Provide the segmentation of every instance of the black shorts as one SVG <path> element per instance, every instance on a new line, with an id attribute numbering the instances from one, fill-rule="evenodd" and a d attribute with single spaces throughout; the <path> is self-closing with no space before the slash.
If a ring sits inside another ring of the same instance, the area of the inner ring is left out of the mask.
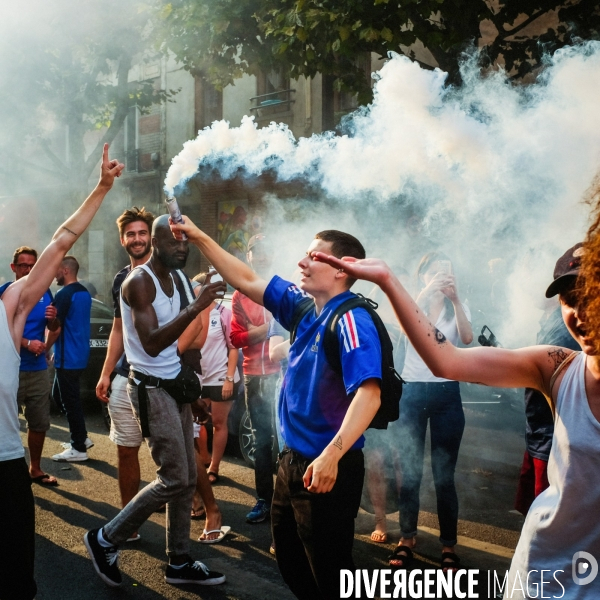
<path id="1" fill-rule="evenodd" d="M 233 393 L 228 399 L 224 400 L 222 397 L 222 386 L 202 386 L 202 399 L 209 399 L 214 402 L 221 402 L 232 401 L 235 399 L 239 385 L 239 382 L 233 384 Z"/>

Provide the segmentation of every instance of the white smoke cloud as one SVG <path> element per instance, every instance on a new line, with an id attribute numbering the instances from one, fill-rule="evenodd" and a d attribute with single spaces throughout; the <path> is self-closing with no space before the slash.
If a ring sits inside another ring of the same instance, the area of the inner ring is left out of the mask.
<path id="1" fill-rule="evenodd" d="M 584 236 L 587 210 L 579 201 L 600 164 L 600 42 L 590 42 L 578 47 L 563 48 L 554 55 L 536 84 L 522 87 L 509 83 L 503 72 L 481 77 L 474 57 L 463 64 L 463 84 L 459 89 L 445 86 L 446 75 L 439 70 L 424 70 L 406 58 L 394 54 L 377 75 L 373 104 L 349 117 L 344 126 L 345 135 L 322 134 L 296 140 L 285 124 L 274 124 L 259 130 L 251 117 L 245 117 L 238 128 L 221 121 L 199 132 L 197 139 L 187 142 L 167 173 L 164 190 L 173 195 L 205 165 L 217 169 L 222 177 L 229 178 L 240 172 L 254 177 L 269 169 L 281 182 L 299 178 L 319 187 L 324 197 L 338 201 L 338 224 L 340 206 L 351 211 L 362 205 L 381 206 L 386 218 L 383 223 L 353 221 L 353 232 L 368 237 L 367 251 L 414 265 L 414 225 L 407 221 L 410 214 L 418 214 L 418 235 L 450 253 L 464 273 L 481 266 L 482 258 L 504 257 L 509 275 L 505 283 L 507 318 L 499 335 L 513 345 L 532 341 L 540 313 L 536 305 L 551 277 L 554 263 L 561 253 Z M 377 235 L 377 228 L 394 231 L 394 241 Z M 323 222 L 332 220 L 322 207 Z M 289 226 L 297 233 L 298 223 Z"/>

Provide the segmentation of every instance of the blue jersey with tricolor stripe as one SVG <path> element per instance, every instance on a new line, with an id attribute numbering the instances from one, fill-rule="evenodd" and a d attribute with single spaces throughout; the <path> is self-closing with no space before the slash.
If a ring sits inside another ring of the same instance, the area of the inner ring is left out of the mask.
<path id="1" fill-rule="evenodd" d="M 288 368 L 281 389 L 278 408 L 282 435 L 287 447 L 311 459 L 317 457 L 331 441 L 341 425 L 355 392 L 368 379 L 381 379 L 381 346 L 376 328 L 368 312 L 361 308 L 349 311 L 340 319 L 337 332 L 339 343 L 343 376 L 341 377 L 331 369 L 327 361 L 323 342 L 328 318 L 339 305 L 355 295 L 348 291 L 329 300 L 319 315 L 313 310 L 304 317 L 298 327 L 296 338 L 290 349 Z M 264 305 L 286 329 L 290 329 L 296 306 L 306 297 L 295 285 L 276 276 L 269 283 L 264 295 Z M 362 448 L 365 442 L 362 435 L 354 445 L 354 449 Z"/>

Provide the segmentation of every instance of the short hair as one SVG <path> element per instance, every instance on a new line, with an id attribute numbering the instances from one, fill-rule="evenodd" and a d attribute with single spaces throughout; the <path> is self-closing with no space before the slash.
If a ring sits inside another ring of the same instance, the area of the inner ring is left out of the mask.
<path id="1" fill-rule="evenodd" d="M 366 252 L 360 241 L 355 237 L 347 233 L 336 230 L 325 230 L 315 234 L 315 239 L 319 239 L 325 242 L 331 243 L 331 254 L 337 258 L 341 258 L 345 256 L 361 259 L 366 258 Z M 357 280 L 348 276 L 347 280 L 348 284 L 348 288 L 352 287 Z"/>
<path id="2" fill-rule="evenodd" d="M 37 251 L 31 247 L 25 246 L 21 246 L 15 250 L 13 255 L 12 264 L 17 264 L 18 257 L 22 254 L 28 254 L 34 256 L 37 262 L 38 255 Z"/>
<path id="3" fill-rule="evenodd" d="M 120 237 L 123 237 L 126 226 L 137 221 L 142 221 L 147 225 L 149 233 L 151 231 L 152 225 L 155 218 L 154 214 L 148 211 L 143 206 L 141 209 L 135 206 L 130 209 L 126 209 L 117 219 L 116 221 L 119 231 Z"/>
<path id="4" fill-rule="evenodd" d="M 61 262 L 61 266 L 68 268 L 74 275 L 77 275 L 79 271 L 79 264 L 76 258 L 71 255 L 66 255 Z"/>

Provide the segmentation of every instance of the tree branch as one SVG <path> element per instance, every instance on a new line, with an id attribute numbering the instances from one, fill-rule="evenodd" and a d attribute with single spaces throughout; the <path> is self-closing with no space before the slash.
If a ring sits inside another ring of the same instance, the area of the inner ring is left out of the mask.
<path id="1" fill-rule="evenodd" d="M 85 161 L 83 171 L 85 178 L 88 178 L 98 161 L 98 157 L 101 153 L 101 149 L 105 143 L 112 143 L 124 122 L 129 110 L 129 93 L 128 76 L 131 65 L 131 57 L 123 54 L 119 62 L 119 67 L 117 73 L 117 79 L 118 99 L 115 114 L 110 125 L 106 130 L 94 149 Z"/>
<path id="2" fill-rule="evenodd" d="M 48 142 L 44 138 L 40 138 L 40 145 L 44 153 L 49 159 L 63 174 L 67 174 L 68 170 L 66 166 L 56 155 L 49 146 Z"/>
<path id="3" fill-rule="evenodd" d="M 517 33 L 525 28 L 544 14 L 548 14 L 549 10 L 543 11 L 544 10 L 539 10 L 524 21 L 520 24 L 509 30 L 504 30 L 503 23 L 501 28 L 497 27 L 499 33 L 498 37 L 504 41 L 506 38 L 511 37 Z"/>

